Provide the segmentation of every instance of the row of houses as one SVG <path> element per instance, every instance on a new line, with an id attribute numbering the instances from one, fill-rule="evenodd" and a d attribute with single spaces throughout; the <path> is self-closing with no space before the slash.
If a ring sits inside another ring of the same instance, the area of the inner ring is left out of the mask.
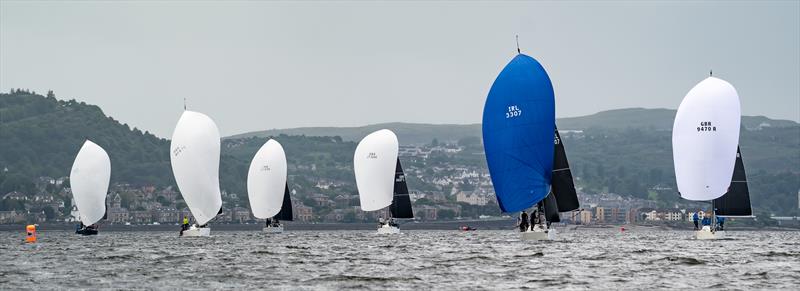
<path id="1" fill-rule="evenodd" d="M 575 212 L 562 214 L 562 221 L 569 223 L 582 224 L 586 225 L 591 224 L 624 224 L 647 223 L 690 221 L 694 212 L 689 212 L 685 209 L 666 209 L 644 208 L 597 207 L 592 207 Z M 703 216 L 702 211 L 699 216 Z"/>

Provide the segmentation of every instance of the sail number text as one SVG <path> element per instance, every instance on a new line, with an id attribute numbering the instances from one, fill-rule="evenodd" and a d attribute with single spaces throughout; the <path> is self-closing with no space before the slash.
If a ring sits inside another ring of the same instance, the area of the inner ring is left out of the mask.
<path id="1" fill-rule="evenodd" d="M 519 106 L 513 105 L 511 106 L 507 106 L 508 110 L 506 113 L 506 118 L 512 118 L 516 117 L 521 116 L 522 112 L 522 110 L 517 107 Z"/>
<path id="2" fill-rule="evenodd" d="M 711 131 L 716 131 L 716 126 L 712 126 L 712 122 L 708 121 L 703 121 L 699 124 L 701 125 L 697 127 L 697 131 L 699 132 L 704 131 L 704 132 Z"/>

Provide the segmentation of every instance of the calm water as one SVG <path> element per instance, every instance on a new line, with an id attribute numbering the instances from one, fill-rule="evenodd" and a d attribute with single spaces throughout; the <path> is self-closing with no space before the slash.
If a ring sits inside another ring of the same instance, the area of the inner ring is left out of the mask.
<path id="1" fill-rule="evenodd" d="M 0 289 L 129 288 L 195 288 L 338 289 L 416 289 L 425 290 L 538 288 L 543 287 L 574 289 L 653 289 L 706 287 L 732 289 L 798 289 L 800 282 L 800 232 L 756 232 L 730 231 L 728 235 L 736 239 L 720 241 L 698 241 L 690 239 L 692 232 L 637 229 L 623 233 L 609 229 L 580 229 L 560 234 L 560 240 L 552 242 L 521 242 L 516 233 L 508 231 L 481 231 L 466 233 L 454 231 L 411 231 L 395 236 L 383 236 L 364 231 L 289 232 L 279 235 L 267 235 L 257 232 L 212 232 L 213 238 L 176 238 L 177 232 L 106 232 L 94 237 L 82 237 L 66 232 L 44 232 L 37 244 L 24 244 L 22 232 L 0 232 Z"/>

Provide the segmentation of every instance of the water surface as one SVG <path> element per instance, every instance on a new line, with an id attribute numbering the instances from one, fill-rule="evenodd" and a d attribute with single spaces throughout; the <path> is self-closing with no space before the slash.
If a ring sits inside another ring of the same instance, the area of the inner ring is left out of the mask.
<path id="1" fill-rule="evenodd" d="M 566 288 L 571 289 L 656 289 L 679 288 L 768 289 L 799 289 L 800 279 L 800 232 L 762 232 L 728 231 L 729 240 L 699 241 L 691 239 L 692 232 L 643 229 L 622 232 L 610 229 L 579 229 L 561 233 L 558 241 L 544 242 L 521 241 L 517 233 L 509 231 L 480 231 L 465 233 L 454 231 L 407 231 L 402 235 L 382 236 L 369 231 L 290 231 L 275 236 L 257 232 L 213 231 L 210 238 L 178 238 L 175 232 L 104 232 L 97 236 L 83 237 L 67 232 L 43 232 L 37 244 L 23 244 L 23 232 L 0 232 L 0 289 L 129 288 L 210 288 L 233 289 L 254 288 L 295 290 L 358 289 L 417 289 L 421 290 Z"/>

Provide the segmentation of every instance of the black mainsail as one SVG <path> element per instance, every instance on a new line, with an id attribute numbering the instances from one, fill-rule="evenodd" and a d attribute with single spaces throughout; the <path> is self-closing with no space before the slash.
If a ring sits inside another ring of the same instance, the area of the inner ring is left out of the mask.
<path id="1" fill-rule="evenodd" d="M 278 214 L 274 216 L 275 219 L 287 221 L 293 221 L 293 216 L 291 200 L 290 193 L 288 187 L 288 182 L 287 182 L 284 195 L 281 209 Z"/>
<path id="2" fill-rule="evenodd" d="M 713 204 L 716 209 L 716 215 L 725 216 L 752 216 L 752 210 L 747 181 L 746 174 L 740 150 L 737 146 L 737 154 L 731 183 L 725 195 L 713 200 Z"/>
<path id="3" fill-rule="evenodd" d="M 556 127 L 554 138 L 555 150 L 552 176 L 551 181 L 551 196 L 554 196 L 557 203 L 558 212 L 565 212 L 577 210 L 579 207 L 579 203 L 575 187 L 563 143 L 557 128 Z"/>
<path id="4" fill-rule="evenodd" d="M 414 218 L 410 197 L 404 173 L 398 157 L 397 161 L 394 188 L 394 194 L 392 203 L 390 206 L 391 213 L 393 218 Z"/>

